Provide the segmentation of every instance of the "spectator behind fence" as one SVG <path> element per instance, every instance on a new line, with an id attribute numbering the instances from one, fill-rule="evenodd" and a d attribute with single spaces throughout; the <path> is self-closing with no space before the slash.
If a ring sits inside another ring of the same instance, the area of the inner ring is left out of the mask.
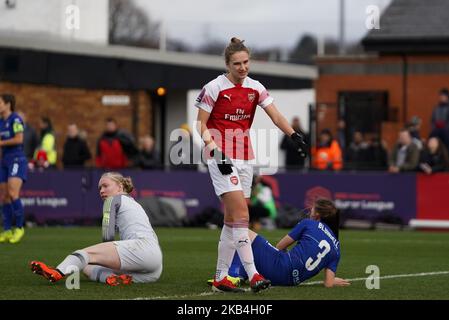
<path id="1" fill-rule="evenodd" d="M 24 123 L 24 139 L 23 137 L 24 152 L 27 159 L 29 161 L 33 159 L 34 153 L 39 143 L 39 138 L 35 129 L 28 124 L 27 120 L 26 113 L 22 111 L 18 111 L 17 113 L 22 119 Z"/>
<path id="2" fill-rule="evenodd" d="M 368 144 L 364 140 L 363 134 L 359 131 L 355 131 L 353 135 L 353 140 L 349 146 L 346 150 L 345 155 L 345 168 L 352 170 L 362 170 L 367 168 L 368 164 Z"/>
<path id="3" fill-rule="evenodd" d="M 198 170 L 198 164 L 196 160 L 195 155 L 201 155 L 201 150 L 199 146 L 195 144 L 195 143 L 191 129 L 189 125 L 184 123 L 180 127 L 180 135 L 175 143 L 170 147 L 169 158 L 172 170 Z"/>
<path id="4" fill-rule="evenodd" d="M 415 143 L 413 143 L 412 137 L 409 131 L 405 128 L 400 131 L 399 136 L 398 142 L 392 151 L 391 155 L 390 160 L 389 172 L 394 173 L 409 171 L 415 171 L 418 165 L 420 153 L 418 148 Z"/>
<path id="5" fill-rule="evenodd" d="M 409 123 L 407 123 L 406 127 L 410 133 L 412 137 L 413 142 L 415 143 L 420 151 L 423 149 L 424 145 L 423 141 L 421 138 L 420 134 L 420 130 L 421 124 L 422 122 L 420 118 L 416 116 L 413 116 Z"/>
<path id="6" fill-rule="evenodd" d="M 434 108 L 431 119 L 431 130 L 430 137 L 438 137 L 446 146 L 449 150 L 449 91 L 446 87 L 440 90 L 439 97 L 439 103 Z"/>
<path id="7" fill-rule="evenodd" d="M 336 139 L 339 145 L 342 152 L 346 150 L 347 146 L 346 139 L 346 124 L 345 120 L 341 119 L 340 119 L 337 124 L 337 139 Z"/>
<path id="8" fill-rule="evenodd" d="M 320 170 L 341 170 L 343 165 L 342 162 L 342 153 L 339 145 L 337 141 L 333 139 L 331 132 L 327 129 L 323 129 L 320 134 L 319 139 L 318 145 L 312 149 L 313 167 Z"/>
<path id="9" fill-rule="evenodd" d="M 155 143 L 153 138 L 149 135 L 145 135 L 140 139 L 139 144 L 139 154 L 136 163 L 137 166 L 143 169 L 157 169 L 162 167 L 160 155 L 155 148 Z"/>
<path id="10" fill-rule="evenodd" d="M 377 135 L 372 136 L 369 142 L 369 145 L 367 151 L 367 169 L 372 170 L 377 170 L 382 171 L 387 170 L 388 166 L 388 153 L 386 143 L 385 141 L 381 141 L 380 137 L 376 134 Z"/>
<path id="11" fill-rule="evenodd" d="M 449 158 L 448 151 L 445 145 L 441 141 L 438 137 L 433 137 L 428 140 L 426 148 L 422 151 L 421 156 L 420 162 L 419 169 L 427 174 L 431 174 L 437 172 L 447 171 L 449 168 Z"/>
<path id="12" fill-rule="evenodd" d="M 281 143 L 280 148 L 285 151 L 285 166 L 287 170 L 296 170 L 304 168 L 305 162 L 305 158 L 300 156 L 296 147 L 292 140 L 288 135 L 284 135 Z M 303 134 L 307 143 L 309 140 L 309 136 L 304 133 L 302 129 L 299 117 L 294 117 L 291 124 L 292 128 L 297 132 Z M 310 154 L 310 151 L 307 153 Z"/>
<path id="13" fill-rule="evenodd" d="M 42 117 L 40 120 L 40 139 L 39 144 L 34 154 L 34 162 L 37 167 L 55 167 L 57 162 L 56 139 L 53 128 L 51 120 L 47 117 Z"/>
<path id="14" fill-rule="evenodd" d="M 86 161 L 91 159 L 91 154 L 87 145 L 86 141 L 80 137 L 79 131 L 77 125 L 73 123 L 68 125 L 67 130 L 67 138 L 64 144 L 63 151 L 63 162 L 64 168 L 71 168 L 84 167 Z"/>
<path id="15" fill-rule="evenodd" d="M 112 118 L 108 118 L 106 121 L 106 127 L 104 132 L 97 142 L 97 148 L 96 163 L 97 167 L 108 169 L 121 169 L 127 167 L 138 153 L 137 147 L 135 145 L 132 136 L 128 133 L 118 128 L 116 121 Z"/>

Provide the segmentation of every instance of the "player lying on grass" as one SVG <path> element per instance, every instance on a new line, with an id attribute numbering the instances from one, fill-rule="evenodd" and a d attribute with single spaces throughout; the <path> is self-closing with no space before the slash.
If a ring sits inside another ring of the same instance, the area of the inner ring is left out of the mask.
<path id="1" fill-rule="evenodd" d="M 256 267 L 265 278 L 270 279 L 273 286 L 295 286 L 314 276 L 324 269 L 324 287 L 351 285 L 348 281 L 335 276 L 340 257 L 340 244 L 338 240 L 338 220 L 337 209 L 332 201 L 325 199 L 317 199 L 314 204 L 309 217 L 300 221 L 288 234 L 281 239 L 274 248 L 267 240 L 253 231 L 249 231 Z M 237 254 L 229 270 L 230 280 L 237 284 L 239 278 L 244 280 L 248 278 Z M 288 247 L 296 242 L 295 246 L 287 251 Z"/>
<path id="2" fill-rule="evenodd" d="M 111 285 L 154 282 L 158 280 L 162 272 L 162 255 L 158 239 L 144 210 L 129 194 L 133 189 L 131 178 L 124 178 L 121 174 L 113 172 L 104 173 L 99 182 L 99 193 L 104 202 L 102 230 L 103 242 L 74 252 L 66 257 L 56 268 L 49 267 L 41 261 L 31 261 L 31 270 L 35 273 L 41 275 L 52 282 L 60 280 L 73 271 L 74 265 L 93 281 L 98 281 Z M 120 241 L 114 241 L 116 227 L 120 235 Z"/>

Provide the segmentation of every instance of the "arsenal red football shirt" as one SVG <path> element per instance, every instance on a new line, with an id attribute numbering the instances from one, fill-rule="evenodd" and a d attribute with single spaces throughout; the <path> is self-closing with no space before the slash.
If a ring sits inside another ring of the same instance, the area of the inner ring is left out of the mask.
<path id="1" fill-rule="evenodd" d="M 217 145 L 229 158 L 238 159 L 250 160 L 254 158 L 250 137 L 250 130 L 258 104 L 263 109 L 272 103 L 273 99 L 261 83 L 250 78 L 246 77 L 242 84 L 233 84 L 225 75 L 221 75 L 204 86 L 196 101 L 195 106 L 209 112 L 210 116 L 206 125 L 211 134 L 214 141 Z"/>

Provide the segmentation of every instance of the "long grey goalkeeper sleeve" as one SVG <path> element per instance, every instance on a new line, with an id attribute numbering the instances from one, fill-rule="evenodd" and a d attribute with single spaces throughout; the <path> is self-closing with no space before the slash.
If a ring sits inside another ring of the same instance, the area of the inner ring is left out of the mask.
<path id="1" fill-rule="evenodd" d="M 121 194 L 113 197 L 108 197 L 104 202 L 103 209 L 102 230 L 102 234 L 103 242 L 111 241 L 115 239 L 116 217 L 121 204 Z"/>

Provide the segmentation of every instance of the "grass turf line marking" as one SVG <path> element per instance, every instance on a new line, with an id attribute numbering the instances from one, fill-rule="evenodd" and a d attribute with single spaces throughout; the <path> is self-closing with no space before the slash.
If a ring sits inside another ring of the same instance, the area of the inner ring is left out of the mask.
<path id="1" fill-rule="evenodd" d="M 203 292 L 198 294 L 178 295 L 166 296 L 146 297 L 141 297 L 130 299 L 133 300 L 155 300 L 174 299 L 180 299 L 192 297 L 203 296 L 208 296 L 217 294 L 221 294 L 222 293 L 211 292 L 213 291 L 209 291 L 207 292 Z"/>
<path id="2" fill-rule="evenodd" d="M 220 294 L 224 294 L 215 292 L 208 291 L 197 294 L 179 295 L 166 296 L 146 297 L 140 297 L 131 299 L 134 300 L 159 300 L 168 299 L 166 300 L 175 299 L 180 299 L 193 297 L 204 296 L 208 296 Z M 449 271 L 437 271 L 435 272 L 426 272 L 411 274 L 405 274 L 389 275 L 378 277 L 374 277 L 369 279 L 390 279 L 412 277 L 418 277 L 438 275 L 442 275 L 449 274 Z M 315 285 L 324 283 L 322 281 L 312 281 L 310 282 L 303 283 L 299 286 Z M 367 277 L 359 277 L 361 278 L 346 279 L 350 282 L 361 281 L 366 281 Z"/>
<path id="3" fill-rule="evenodd" d="M 386 279 L 404 278 L 409 277 L 420 277 L 427 276 L 440 275 L 449 274 L 449 271 L 438 271 L 434 272 L 427 272 L 411 274 L 405 274 L 389 275 L 377 277 L 373 277 L 369 279 L 381 279 L 379 280 Z M 313 282 L 308 282 L 300 284 L 300 286 L 313 285 L 320 284 L 324 283 L 321 281 L 311 281 Z M 368 277 L 362 277 L 360 278 L 346 279 L 350 282 L 361 281 L 366 281 Z"/>
<path id="4" fill-rule="evenodd" d="M 345 240 L 345 244 L 346 242 L 359 243 L 390 243 L 394 242 L 395 243 L 416 244 L 439 244 L 448 245 L 447 241 L 439 240 L 431 240 L 409 239 L 382 239 L 366 238 L 364 239 L 353 239 Z"/>

